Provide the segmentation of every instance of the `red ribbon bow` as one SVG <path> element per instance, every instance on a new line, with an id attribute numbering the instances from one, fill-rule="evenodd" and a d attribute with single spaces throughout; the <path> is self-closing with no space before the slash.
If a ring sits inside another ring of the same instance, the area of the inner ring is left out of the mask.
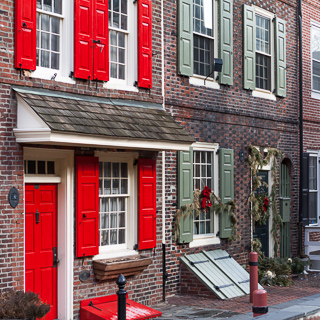
<path id="1" fill-rule="evenodd" d="M 263 206 L 263 210 L 266 211 L 267 211 L 269 203 L 269 201 L 267 197 L 264 198 Z"/>
<path id="2" fill-rule="evenodd" d="M 211 189 L 206 186 L 205 187 L 202 192 L 202 197 L 203 195 L 201 206 L 202 209 L 205 209 L 207 207 L 211 207 L 212 205 L 210 198 Z"/>

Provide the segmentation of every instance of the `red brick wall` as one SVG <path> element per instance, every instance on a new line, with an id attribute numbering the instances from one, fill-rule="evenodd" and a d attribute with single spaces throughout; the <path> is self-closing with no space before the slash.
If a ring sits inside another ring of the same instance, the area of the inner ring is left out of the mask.
<path id="1" fill-rule="evenodd" d="M 167 232 L 167 239 L 172 253 L 169 264 L 169 272 L 170 276 L 167 289 L 173 292 L 177 292 L 176 285 L 179 281 L 179 259 L 181 255 L 207 250 L 222 248 L 232 255 L 241 264 L 248 264 L 248 254 L 251 248 L 251 236 L 248 197 L 251 187 L 251 174 L 247 161 L 249 145 L 272 147 L 278 148 L 290 162 L 292 183 L 291 196 L 291 253 L 294 257 L 298 252 L 298 232 L 297 228 L 299 192 L 298 185 L 299 164 L 298 97 L 298 38 L 297 1 L 234 1 L 233 10 L 234 14 L 233 41 L 234 85 L 230 86 L 221 85 L 219 90 L 201 86 L 189 85 L 188 77 L 177 76 L 177 18 L 176 14 L 177 6 L 177 0 L 167 0 L 164 6 L 164 22 L 166 39 L 165 44 L 165 105 L 177 121 L 179 121 L 196 140 L 200 142 L 219 143 L 221 148 L 230 148 L 234 150 L 235 199 L 237 207 L 236 214 L 238 221 L 238 229 L 241 239 L 233 242 L 222 240 L 220 245 L 214 245 L 197 248 L 189 248 L 189 245 L 177 245 L 171 238 L 171 231 Z M 243 27 L 242 23 L 243 15 L 243 4 L 252 4 L 267 10 L 286 20 L 287 67 L 287 98 L 281 98 L 277 97 L 276 101 L 253 97 L 250 91 L 243 89 Z M 169 220 L 173 220 L 176 209 L 173 199 L 170 211 L 171 216 Z M 239 154 L 240 150 L 244 151 L 244 161 L 240 160 Z M 173 185 L 176 178 L 173 171 L 171 180 Z"/>

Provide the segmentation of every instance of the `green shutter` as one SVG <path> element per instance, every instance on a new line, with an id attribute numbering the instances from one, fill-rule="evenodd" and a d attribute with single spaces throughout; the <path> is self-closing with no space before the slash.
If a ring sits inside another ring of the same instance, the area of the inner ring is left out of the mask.
<path id="1" fill-rule="evenodd" d="M 256 29 L 255 12 L 253 6 L 244 5 L 244 12 L 243 31 L 243 35 L 244 39 L 243 40 L 244 60 L 243 64 L 244 80 L 244 89 L 248 89 L 253 90 L 255 89 L 255 55 Z"/>
<path id="2" fill-rule="evenodd" d="M 184 205 L 191 204 L 193 201 L 193 148 L 190 148 L 189 151 L 179 151 L 178 154 L 178 198 L 177 200 L 178 204 L 178 208 L 180 208 Z M 188 216 L 180 218 L 180 227 L 179 234 L 178 243 L 190 243 L 193 239 L 193 215 Z"/>
<path id="3" fill-rule="evenodd" d="M 229 201 L 234 199 L 234 157 L 232 149 L 219 149 L 220 169 L 220 198 L 224 204 Z M 232 236 L 233 227 L 231 222 L 230 215 L 226 214 L 227 213 L 222 213 L 219 218 L 220 218 L 220 238 L 228 238 Z"/>
<path id="4" fill-rule="evenodd" d="M 275 19 L 275 39 L 276 69 L 276 95 L 283 97 L 286 97 L 286 38 L 285 21 L 277 17 Z"/>
<path id="5" fill-rule="evenodd" d="M 219 0 L 219 53 L 219 57 L 223 60 L 223 64 L 222 71 L 219 76 L 219 83 L 224 84 L 233 85 L 233 0 Z"/>
<path id="6" fill-rule="evenodd" d="M 193 0 L 178 0 L 178 35 L 177 39 L 178 43 L 178 74 L 188 76 L 193 76 Z"/>

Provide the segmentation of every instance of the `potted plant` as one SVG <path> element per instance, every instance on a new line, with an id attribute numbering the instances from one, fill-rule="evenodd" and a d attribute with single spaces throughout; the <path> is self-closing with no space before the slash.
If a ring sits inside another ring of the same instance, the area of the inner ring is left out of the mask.
<path id="1" fill-rule="evenodd" d="M 50 305 L 45 303 L 41 301 L 38 294 L 34 293 L 30 291 L 29 292 L 9 290 L 0 293 L 0 319 L 26 319 L 31 320 L 40 319 L 44 317 L 50 310 Z"/>

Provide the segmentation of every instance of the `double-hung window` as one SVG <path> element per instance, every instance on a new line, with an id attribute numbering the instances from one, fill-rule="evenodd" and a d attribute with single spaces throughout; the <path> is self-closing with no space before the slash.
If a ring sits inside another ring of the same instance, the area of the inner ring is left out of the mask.
<path id="1" fill-rule="evenodd" d="M 318 93 L 320 93 L 320 25 L 315 25 L 315 24 L 311 26 L 311 50 L 312 66 L 311 70 L 312 74 L 312 91 L 314 91 Z"/>
<path id="2" fill-rule="evenodd" d="M 194 190 L 203 190 L 206 185 L 209 188 L 215 193 L 214 178 L 214 165 L 215 151 L 200 151 L 194 150 L 193 157 L 194 155 L 193 166 L 193 180 Z M 215 215 L 212 210 L 202 210 L 198 216 L 194 216 L 194 236 L 201 235 L 213 235 L 214 231 L 214 219 Z"/>
<path id="3" fill-rule="evenodd" d="M 271 91 L 271 60 L 272 56 L 271 55 L 271 23 L 270 19 L 257 14 L 256 17 L 256 88 L 265 89 L 263 90 Z"/>
<path id="4" fill-rule="evenodd" d="M 243 44 L 244 50 L 244 88 L 253 90 L 253 95 L 276 100 L 274 94 L 284 97 L 286 96 L 286 38 L 285 21 L 274 15 L 274 14 L 255 6 L 244 5 L 244 19 L 243 23 L 244 33 L 244 39 Z"/>
<path id="5" fill-rule="evenodd" d="M 214 29 L 213 25 L 214 21 L 213 16 L 213 0 L 204 1 L 206 0 L 193 0 L 193 38 L 194 62 L 193 60 L 194 68 L 194 75 L 200 75 L 206 77 L 211 75 L 213 66 L 214 52 Z"/>
<path id="6" fill-rule="evenodd" d="M 178 151 L 178 181 L 177 204 L 179 209 L 189 205 L 194 201 L 194 190 L 202 191 L 205 186 L 209 187 L 216 195 L 221 197 L 221 202 L 226 203 L 234 198 L 233 150 L 229 149 L 220 149 L 218 154 L 218 144 L 203 143 L 197 142 L 187 151 Z M 190 246 L 199 246 L 220 243 L 219 238 L 229 238 L 232 234 L 232 227 L 230 217 L 226 214 L 219 215 L 210 209 L 208 211 L 204 210 L 197 216 L 183 213 L 179 221 L 179 226 L 178 243 L 190 243 Z"/>
<path id="7" fill-rule="evenodd" d="M 208 84 L 216 81 L 218 75 L 219 83 L 233 85 L 233 0 L 178 0 L 178 74 L 190 77 L 190 83 L 204 85 L 209 81 Z M 219 58 L 223 60 L 222 70 L 220 73 L 214 72 L 215 62 L 215 58 Z"/>

